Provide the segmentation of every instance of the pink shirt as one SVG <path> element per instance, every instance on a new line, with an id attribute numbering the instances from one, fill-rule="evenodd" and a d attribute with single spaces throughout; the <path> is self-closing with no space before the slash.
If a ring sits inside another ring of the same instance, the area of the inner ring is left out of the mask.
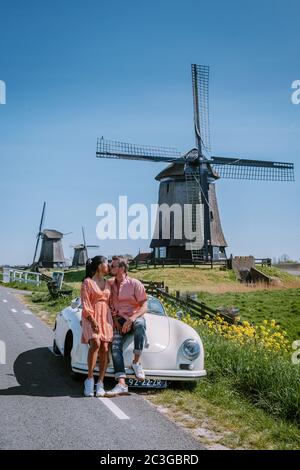
<path id="1" fill-rule="evenodd" d="M 142 283 L 138 280 L 130 277 L 126 274 L 124 279 L 118 287 L 116 279 L 111 282 L 111 296 L 110 300 L 112 313 L 113 316 L 117 316 L 117 315 L 126 319 L 130 317 L 140 308 L 142 303 L 147 300 L 146 292 L 144 287 Z"/>

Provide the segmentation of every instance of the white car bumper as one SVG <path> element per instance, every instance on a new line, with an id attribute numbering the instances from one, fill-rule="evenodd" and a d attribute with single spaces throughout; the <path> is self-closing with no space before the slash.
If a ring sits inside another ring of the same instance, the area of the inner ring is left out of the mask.
<path id="1" fill-rule="evenodd" d="M 173 381 L 191 381 L 199 379 L 207 375 L 206 370 L 150 370 L 144 369 L 145 374 L 146 378 L 151 379 L 157 379 Z M 72 370 L 76 373 L 87 374 L 87 367 L 82 364 L 74 363 L 72 366 Z M 127 368 L 125 369 L 127 378 L 135 378 L 133 370 Z M 106 372 L 105 377 L 114 377 L 114 372 L 113 368 L 109 367 Z M 95 369 L 95 374 L 98 374 L 98 366 Z"/>

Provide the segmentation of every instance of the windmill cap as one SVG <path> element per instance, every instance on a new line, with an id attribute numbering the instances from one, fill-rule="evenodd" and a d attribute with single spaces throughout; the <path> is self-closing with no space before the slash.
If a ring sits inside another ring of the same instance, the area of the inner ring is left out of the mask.
<path id="1" fill-rule="evenodd" d="M 50 229 L 46 229 L 42 231 L 42 234 L 48 238 L 53 239 L 58 239 L 63 238 L 63 233 L 60 232 L 55 230 Z"/>

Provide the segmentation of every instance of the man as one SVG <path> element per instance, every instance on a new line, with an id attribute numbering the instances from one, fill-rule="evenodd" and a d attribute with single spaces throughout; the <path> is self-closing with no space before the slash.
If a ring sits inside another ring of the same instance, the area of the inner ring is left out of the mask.
<path id="1" fill-rule="evenodd" d="M 107 392 L 107 396 L 114 396 L 128 394 L 128 387 L 125 382 L 126 375 L 123 354 L 123 346 L 124 338 L 132 331 L 134 335 L 134 356 L 132 366 L 135 375 L 138 380 L 144 380 L 145 376 L 141 363 L 141 357 L 144 345 L 146 333 L 146 324 L 144 316 L 147 310 L 147 298 L 144 286 L 141 282 L 136 279 L 129 277 L 127 273 L 128 267 L 127 261 L 123 258 L 114 256 L 110 266 L 110 272 L 115 278 L 111 285 L 111 298 L 110 302 L 114 325 L 114 335 L 112 343 L 112 356 L 116 380 L 118 380 L 118 384 L 109 392 Z"/>

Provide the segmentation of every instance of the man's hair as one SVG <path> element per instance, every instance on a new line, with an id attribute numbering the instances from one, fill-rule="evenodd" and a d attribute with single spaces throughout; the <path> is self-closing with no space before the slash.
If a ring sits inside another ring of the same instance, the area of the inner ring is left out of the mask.
<path id="1" fill-rule="evenodd" d="M 112 259 L 112 261 L 117 261 L 119 266 L 119 267 L 124 268 L 124 271 L 127 272 L 128 270 L 128 262 L 127 258 L 120 256 L 113 256 Z"/>

